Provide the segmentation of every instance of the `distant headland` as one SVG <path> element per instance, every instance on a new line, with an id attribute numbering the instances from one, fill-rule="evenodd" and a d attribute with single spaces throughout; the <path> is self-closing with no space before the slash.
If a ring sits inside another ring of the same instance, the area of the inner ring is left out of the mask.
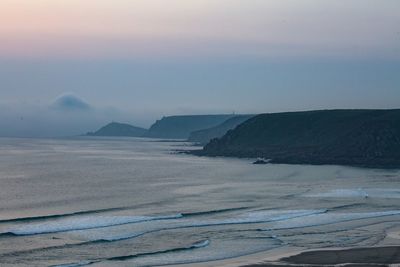
<path id="1" fill-rule="evenodd" d="M 221 137 L 232 127 L 244 121 L 242 115 L 224 114 L 218 114 L 216 115 L 193 115 L 167 116 L 157 121 L 148 129 L 146 129 L 125 123 L 112 122 L 96 131 L 87 133 L 86 135 L 93 136 L 116 136 L 139 137 L 170 139 L 178 139 L 185 140 L 189 139 L 190 142 L 207 144 L 212 138 Z M 237 121 L 237 117 L 242 118 Z M 233 119 L 232 123 L 229 119 Z"/>
<path id="2" fill-rule="evenodd" d="M 140 127 L 133 126 L 129 124 L 124 123 L 112 122 L 94 132 L 90 132 L 85 135 L 92 136 L 114 136 L 135 137 L 142 137 L 146 132 L 148 130 Z"/>
<path id="3" fill-rule="evenodd" d="M 236 115 L 232 114 L 214 115 L 193 115 L 164 117 L 153 124 L 149 130 L 127 124 L 112 123 L 89 135 L 100 136 L 124 136 L 145 137 L 169 139 L 180 139 L 204 145 L 203 149 L 189 152 L 201 156 L 216 156 L 250 158 L 265 158 L 270 163 L 305 164 L 331 164 L 383 168 L 400 168 L 400 109 L 384 110 L 352 110 L 325 110 L 277 113 L 254 115 Z"/>
<path id="4" fill-rule="evenodd" d="M 208 156 L 246 157 L 254 158 L 259 157 L 269 159 L 271 163 L 304 164 L 331 164 L 383 168 L 400 168 L 400 109 L 394 110 L 326 110 L 316 111 L 263 114 L 254 117 L 241 124 L 233 130 L 229 131 L 221 138 L 211 140 L 203 149 L 193 152 L 197 155 Z"/>

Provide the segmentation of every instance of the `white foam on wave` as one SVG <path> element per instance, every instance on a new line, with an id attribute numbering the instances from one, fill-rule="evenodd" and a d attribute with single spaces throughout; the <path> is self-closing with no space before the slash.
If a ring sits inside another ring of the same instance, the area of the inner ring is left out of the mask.
<path id="1" fill-rule="evenodd" d="M 183 217 L 180 213 L 175 215 L 159 216 L 95 216 L 76 218 L 62 219 L 54 220 L 46 222 L 31 224 L 23 224 L 17 227 L 9 229 L 5 232 L 10 233 L 17 235 L 31 235 L 51 233 L 81 230 L 114 226 L 149 221 L 160 220 L 175 219 Z"/>
<path id="2" fill-rule="evenodd" d="M 83 261 L 75 263 L 72 263 L 53 266 L 56 267 L 77 267 L 90 265 L 104 261 L 117 260 L 123 261 L 128 259 L 130 258 L 134 259 L 139 257 L 142 256 L 142 257 L 151 256 L 163 255 L 171 252 L 176 253 L 179 251 L 186 251 L 188 250 L 204 248 L 210 245 L 211 241 L 207 239 L 205 240 L 199 241 L 194 243 L 187 247 L 175 248 L 159 251 L 141 254 L 131 255 L 121 257 L 111 258 L 102 258 L 90 261 Z M 125 258 L 126 259 L 121 259 L 121 258 Z"/>
<path id="3" fill-rule="evenodd" d="M 80 261 L 82 262 L 75 263 L 71 263 L 58 265 L 54 265 L 53 267 L 77 267 L 86 266 L 91 264 L 95 262 L 93 261 Z"/>
<path id="4" fill-rule="evenodd" d="M 328 197 L 335 198 L 335 197 L 339 198 L 341 197 L 345 198 L 360 197 L 364 197 L 362 198 L 368 197 L 368 193 L 365 190 L 361 189 L 336 189 L 328 192 L 311 194 L 308 194 L 305 196 L 310 197 Z"/>
<path id="5" fill-rule="evenodd" d="M 316 197 L 337 198 L 392 198 L 400 198 L 400 189 L 384 189 L 380 188 L 374 189 L 376 188 L 367 189 L 359 188 L 357 189 L 337 189 L 326 192 L 321 193 L 307 194 L 304 196 L 309 197 Z"/>
<path id="6" fill-rule="evenodd" d="M 365 219 L 377 218 L 382 217 L 400 215 L 400 210 L 395 210 L 393 211 L 372 212 L 358 213 L 341 213 L 331 212 L 320 214 L 315 214 L 310 216 L 304 217 L 295 218 L 280 222 L 269 228 L 263 229 L 268 231 L 273 230 L 292 229 L 297 228 L 312 227 L 325 225 L 351 221 Z"/>
<path id="7" fill-rule="evenodd" d="M 202 245 L 200 249 L 191 247 L 187 250 L 183 249 L 179 251 L 174 251 L 154 254 L 146 256 L 132 258 L 118 264 L 122 266 L 164 266 L 171 265 L 175 266 L 181 264 L 188 264 L 188 265 L 201 262 L 208 262 L 238 257 L 272 249 L 281 246 L 274 239 L 252 238 L 244 238 L 241 233 L 231 238 L 218 238 L 212 239 L 210 243 L 203 241 L 203 245 L 207 244 L 206 248 Z M 115 266 L 115 262 L 104 262 L 104 265 L 100 262 L 98 265 L 94 264 L 94 266 Z"/>
<path id="8" fill-rule="evenodd" d="M 261 223 L 280 221 L 282 221 L 294 218 L 304 217 L 327 212 L 324 208 L 320 210 L 284 210 L 286 211 L 273 210 L 257 211 L 240 214 L 235 217 L 227 218 L 203 220 L 189 219 L 185 219 L 173 221 L 168 221 L 168 223 L 162 223 L 162 225 L 155 225 L 154 227 L 143 230 L 139 230 L 136 232 L 131 232 L 127 233 L 125 229 L 120 233 L 103 232 L 101 236 L 97 235 L 91 237 L 92 241 L 102 240 L 105 241 L 116 241 L 133 238 L 154 232 L 187 228 L 207 227 L 227 225 Z"/>
<path id="9" fill-rule="evenodd" d="M 231 220 L 227 220 L 227 223 L 231 222 L 234 223 L 249 223 L 266 222 L 286 220 L 288 219 L 307 216 L 324 213 L 328 211 L 325 209 L 320 209 L 318 210 L 284 210 L 286 211 L 275 210 L 257 211 L 248 213 L 242 215 L 237 218 Z"/>
<path id="10" fill-rule="evenodd" d="M 150 233 L 154 231 L 152 230 L 148 231 L 140 232 L 135 232 L 127 234 L 126 233 L 120 234 L 116 234 L 118 235 L 113 234 L 105 236 L 92 238 L 89 238 L 92 241 L 103 241 L 112 242 L 124 240 L 138 237 L 148 233 Z M 88 238 L 87 236 L 85 237 Z M 167 227 L 166 229 L 168 229 Z"/>
<path id="11" fill-rule="evenodd" d="M 207 247 L 210 243 L 210 241 L 208 240 L 202 240 L 204 241 L 195 242 L 197 243 L 192 244 L 191 248 L 198 248 Z"/>

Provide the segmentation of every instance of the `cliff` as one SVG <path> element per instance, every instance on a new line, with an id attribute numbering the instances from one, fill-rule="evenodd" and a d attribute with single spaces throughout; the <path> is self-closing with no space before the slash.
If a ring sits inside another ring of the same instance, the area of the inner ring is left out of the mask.
<path id="1" fill-rule="evenodd" d="M 261 157 L 269 159 L 274 163 L 311 164 L 335 164 L 373 167 L 400 168 L 400 109 L 395 110 L 329 110 L 267 114 L 258 115 L 248 120 L 218 139 L 214 139 L 205 146 L 203 150 L 194 152 L 199 155 L 241 157 Z"/>

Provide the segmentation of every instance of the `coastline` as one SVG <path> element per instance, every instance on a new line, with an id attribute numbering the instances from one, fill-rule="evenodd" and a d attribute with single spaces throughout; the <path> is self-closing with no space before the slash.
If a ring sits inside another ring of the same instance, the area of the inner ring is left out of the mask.
<path id="1" fill-rule="evenodd" d="M 207 151 L 203 149 L 195 149 L 187 151 L 177 151 L 181 153 L 192 155 L 200 157 L 206 157 L 215 158 L 220 157 L 225 158 L 248 159 L 256 160 L 259 158 L 268 159 L 268 164 L 276 164 L 299 165 L 310 165 L 317 166 L 330 165 L 334 165 L 359 168 L 372 169 L 395 170 L 400 169 L 400 162 L 389 162 L 369 161 L 365 161 L 358 159 L 349 158 L 333 159 L 309 158 L 305 158 L 301 157 L 297 158 L 289 157 L 279 157 L 275 158 L 272 156 L 266 156 L 263 154 L 240 152 L 227 152 L 213 153 Z"/>
<path id="2" fill-rule="evenodd" d="M 400 266 L 400 246 L 380 246 L 357 248 L 336 248 L 316 250 L 306 250 L 302 251 L 297 248 L 279 248 L 266 252 L 262 252 L 235 258 L 215 261 L 191 264 L 176 265 L 176 267 L 228 267 L 285 267 L 304 266 L 311 267 L 334 266 L 368 266 L 372 267 L 391 266 Z"/>
<path id="3" fill-rule="evenodd" d="M 212 139 L 199 151 L 192 153 L 205 156 L 215 156 L 257 158 L 269 159 L 271 163 L 351 166 L 371 168 L 394 169 L 400 168 L 400 130 L 398 126 L 400 121 L 400 109 L 386 110 L 368 110 L 340 109 L 335 110 L 319 110 L 296 112 L 268 113 L 255 116 L 241 124 L 221 137 Z"/>
<path id="4" fill-rule="evenodd" d="M 386 233 L 386 237 L 380 242 L 374 246 L 366 247 L 354 247 L 340 248 L 336 247 L 317 249 L 307 249 L 295 247 L 281 247 L 266 251 L 239 257 L 215 261 L 191 264 L 175 265 L 178 267 L 260 267 L 284 267 L 305 266 L 309 267 L 336 266 L 356 267 L 366 266 L 371 267 L 396 266 L 400 266 L 400 226 L 397 226 Z"/>

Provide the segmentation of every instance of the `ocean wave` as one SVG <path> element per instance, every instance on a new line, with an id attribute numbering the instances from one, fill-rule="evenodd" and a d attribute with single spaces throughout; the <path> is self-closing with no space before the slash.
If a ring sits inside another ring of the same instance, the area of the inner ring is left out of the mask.
<path id="1" fill-rule="evenodd" d="M 149 256 L 143 255 L 140 257 L 134 257 L 126 260 L 126 262 L 116 262 L 118 266 L 163 266 L 185 264 L 192 264 L 202 262 L 207 262 L 232 258 L 238 257 L 272 249 L 281 246 L 281 244 L 277 244 L 276 240 L 272 239 L 268 241 L 264 239 L 250 238 L 243 237 L 239 235 L 234 238 L 221 239 L 217 238 L 211 240 L 210 244 L 199 244 L 207 246 L 202 249 L 193 248 L 189 249 L 189 254 L 187 250 L 178 250 L 161 253 L 153 254 Z M 99 265 L 93 264 L 96 266 L 102 266 L 101 262 Z M 109 264 L 105 263 L 105 267 Z"/>
<path id="2" fill-rule="evenodd" d="M 286 220 L 288 219 L 307 216 L 324 213 L 326 213 L 328 209 L 319 209 L 317 210 L 263 210 L 246 213 L 241 215 L 236 218 L 227 220 L 226 223 L 247 223 L 247 222 L 251 223 L 266 222 Z"/>
<path id="3" fill-rule="evenodd" d="M 57 265 L 52 265 L 49 267 L 78 267 L 90 265 L 96 262 L 99 262 L 97 261 L 92 261 L 86 260 L 88 261 L 83 261 L 76 263 L 72 263 Z"/>
<path id="4" fill-rule="evenodd" d="M 114 208 L 110 208 L 100 209 L 81 211 L 59 214 L 54 214 L 38 216 L 18 217 L 19 218 L 2 219 L 1 218 L 0 223 L 20 222 L 29 221 L 36 221 L 40 220 L 57 219 L 61 218 L 77 216 L 81 215 L 96 214 L 106 212 L 119 211 L 131 209 L 134 207 L 116 207 Z"/>
<path id="5" fill-rule="evenodd" d="M 364 203 L 350 203 L 352 204 L 348 204 L 337 206 L 332 207 L 327 210 L 331 211 L 341 210 L 348 209 L 357 207 L 361 207 L 367 205 Z"/>
<path id="6" fill-rule="evenodd" d="M 101 228 L 129 224 L 149 221 L 162 220 L 174 219 L 181 218 L 183 214 L 174 214 L 176 215 L 158 216 L 153 217 L 149 216 L 98 216 L 78 218 L 73 218 L 60 220 L 56 220 L 47 222 L 32 224 L 21 225 L 17 227 L 9 229 L 5 232 L 1 233 L 3 235 L 32 235 L 63 232 L 99 228 Z"/>
<path id="7" fill-rule="evenodd" d="M 118 207 L 101 209 L 89 210 L 79 211 L 75 212 L 58 214 L 54 214 L 35 216 L 20 217 L 16 218 L 4 219 L 0 219 L 0 223 L 7 223 L 33 221 L 38 221 L 56 219 L 60 219 L 64 218 L 80 216 L 85 215 L 96 214 L 108 212 L 119 211 L 130 210 L 136 207 L 132 207 L 127 206 L 125 207 Z M 212 214 L 217 213 L 221 213 L 234 211 L 243 210 L 251 207 L 238 207 L 236 208 L 231 208 L 211 210 L 202 211 L 196 212 L 197 211 L 192 212 L 188 212 L 182 213 L 182 216 L 196 216 Z"/>
<path id="8" fill-rule="evenodd" d="M 267 222 L 274 222 L 270 227 L 257 230 L 262 231 L 268 231 L 314 227 L 350 221 L 400 215 L 400 210 L 385 211 L 379 212 L 349 213 L 340 213 L 323 210 L 299 210 L 289 213 L 289 211 L 261 211 L 242 214 L 235 218 L 220 220 L 209 220 L 205 221 L 195 220 L 186 220 L 181 219 L 169 221 L 170 227 L 161 227 L 166 223 L 162 221 L 159 225 L 156 221 L 155 228 L 140 232 L 127 232 L 127 229 L 120 229 L 121 235 L 111 234 L 107 231 L 101 232 L 97 239 L 75 244 L 70 244 L 54 247 L 55 250 L 80 246 L 92 245 L 95 243 L 106 243 L 129 239 L 152 233 L 171 230 L 176 230 L 195 227 L 201 227 L 248 223 Z M 202 240 L 204 241 L 191 244 L 194 246 L 203 247 L 208 245 L 210 241 Z M 279 240 L 279 236 L 274 235 L 265 237 Z M 28 252 L 41 251 L 41 249 L 36 249 Z M 54 248 L 51 247 L 44 250 L 50 250 Z M 28 253 L 26 251 L 21 253 Z M 114 260 L 118 260 L 116 257 Z"/>
<path id="9" fill-rule="evenodd" d="M 294 218 L 303 217 L 328 212 L 324 209 L 319 210 L 292 210 L 280 211 L 274 210 L 258 211 L 241 214 L 232 218 L 201 220 L 180 220 L 175 223 L 168 226 L 160 226 L 150 230 L 126 233 L 126 231 L 120 234 L 114 234 L 104 233 L 104 235 L 93 240 L 95 242 L 114 242 L 134 238 L 148 234 L 161 231 L 182 229 L 189 228 L 196 228 L 218 226 L 228 225 L 247 224 L 264 223 L 269 222 L 282 221 Z"/>
<path id="10" fill-rule="evenodd" d="M 110 227 L 115 226 L 152 221 L 171 220 L 175 219 L 188 218 L 200 215 L 204 215 L 239 210 L 245 208 L 233 208 L 227 209 L 205 211 L 182 214 L 178 214 L 163 216 L 101 216 L 79 217 L 71 217 L 53 220 L 46 220 L 40 223 L 25 223 L 15 227 L 10 228 L 0 234 L 2 236 L 15 236 L 34 235 L 54 233 L 93 229 Z M 239 224 L 265 222 L 279 220 L 283 220 L 300 216 L 307 216 L 315 213 L 326 212 L 326 210 L 290 210 L 286 211 L 270 210 L 264 211 L 257 211 L 240 214 L 233 218 L 219 219 L 212 219 L 201 221 L 187 219 L 186 221 L 178 222 L 173 226 L 166 229 L 182 228 L 214 226 L 232 224 Z M 104 238 L 100 238 L 101 241 L 115 241 L 133 238 L 147 233 L 140 232 L 126 235 L 127 234 Z"/>
<path id="11" fill-rule="evenodd" d="M 16 222 L 47 221 L 42 223 L 22 225 L 16 228 L 14 228 L 0 234 L 0 236 L 7 236 L 30 235 L 51 233 L 71 231 L 107 227 L 140 222 L 157 220 L 172 219 L 177 219 L 183 217 L 187 217 L 198 216 L 229 212 L 241 210 L 249 208 L 250 207 L 244 207 L 221 209 L 195 212 L 181 213 L 175 215 L 154 217 L 142 216 L 102 216 L 90 217 L 76 218 L 80 215 L 95 214 L 106 212 L 125 210 L 129 209 L 129 207 L 116 207 L 118 208 L 98 209 L 99 210 L 82 211 L 71 213 L 49 215 L 30 217 L 23 217 L 11 219 L 0 220 L 0 223 L 9 222 Z M 75 219 L 67 219 L 69 218 L 73 218 Z"/>
<path id="12" fill-rule="evenodd" d="M 218 226 L 228 225 L 261 223 L 287 220 L 293 218 L 309 216 L 315 214 L 324 213 L 328 210 L 323 210 L 288 210 L 284 211 L 272 210 L 264 210 L 251 212 L 240 214 L 235 217 L 220 219 L 197 220 L 193 219 L 184 219 L 184 215 L 180 214 L 167 216 L 150 217 L 144 216 L 125 216 L 105 217 L 101 216 L 95 217 L 80 218 L 69 220 L 56 221 L 44 223 L 23 225 L 14 229 L 10 229 L 6 232 L 2 233 L 3 236 L 14 236 L 33 235 L 62 232 L 95 229 L 122 225 L 127 224 L 168 220 L 168 225 L 166 226 L 167 221 L 156 225 L 152 229 L 148 229 L 141 231 L 127 232 L 124 230 L 121 234 L 105 232 L 90 238 L 81 244 L 88 244 L 96 242 L 115 242 L 135 238 L 146 234 L 168 230 L 172 230 L 190 228 L 194 228 Z"/>
<path id="13" fill-rule="evenodd" d="M 186 212 L 181 214 L 185 217 L 196 216 L 209 215 L 218 213 L 222 213 L 236 211 L 248 209 L 251 207 L 237 207 L 235 208 L 218 209 L 212 210 L 203 211 L 193 212 Z"/>
<path id="14" fill-rule="evenodd" d="M 75 267 L 91 265 L 92 264 L 103 261 L 124 261 L 129 260 L 140 257 L 156 255 L 168 253 L 175 252 L 187 251 L 206 247 L 210 244 L 210 240 L 206 239 L 206 240 L 197 241 L 197 242 L 191 244 L 191 245 L 184 247 L 178 247 L 164 250 L 151 252 L 141 253 L 129 255 L 112 257 L 108 258 L 104 258 L 93 260 L 83 261 L 75 263 L 71 263 L 59 265 L 55 265 L 52 267 Z"/>
<path id="15" fill-rule="evenodd" d="M 210 244 L 210 240 L 204 240 L 193 243 L 189 246 L 185 247 L 174 248 L 161 251 L 152 252 L 135 254 L 133 255 L 114 257 L 106 259 L 104 260 L 115 261 L 122 261 L 131 259 L 144 256 L 148 256 L 173 252 L 176 252 L 189 250 L 201 248 L 206 247 Z"/>

